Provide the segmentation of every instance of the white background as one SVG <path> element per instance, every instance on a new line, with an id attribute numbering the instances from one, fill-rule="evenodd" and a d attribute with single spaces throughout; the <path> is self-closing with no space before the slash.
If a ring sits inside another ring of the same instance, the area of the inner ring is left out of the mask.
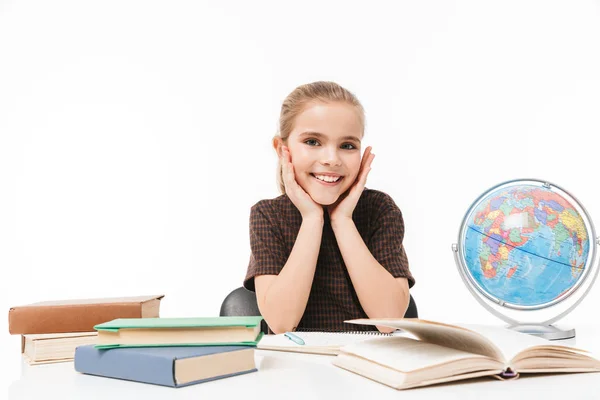
<path id="1" fill-rule="evenodd" d="M 600 3 L 596 1 L 376 1 L 368 2 L 162 1 L 13 1 L 0 1 L 0 308 L 6 314 L 11 306 L 46 300 L 164 293 L 161 316 L 217 316 L 223 297 L 242 284 L 249 257 L 248 220 L 250 207 L 260 199 L 278 196 L 275 180 L 276 157 L 269 143 L 276 132 L 280 103 L 298 85 L 317 80 L 334 80 L 354 92 L 365 106 L 367 119 L 365 145 L 372 145 L 376 156 L 367 186 L 390 193 L 404 213 L 406 229 L 405 245 L 417 284 L 413 289 L 421 317 L 449 322 L 499 322 L 476 302 L 460 279 L 451 252 L 464 213 L 480 193 L 501 182 L 517 178 L 541 178 L 570 190 L 584 205 L 595 223 L 600 225 L 600 189 L 596 180 L 598 146 L 593 143 L 600 130 Z M 595 286 L 582 304 L 561 322 L 574 326 L 597 316 L 600 288 Z M 0 352 L 18 358 L 20 338 L 8 336 L 7 317 L 0 319 Z"/>

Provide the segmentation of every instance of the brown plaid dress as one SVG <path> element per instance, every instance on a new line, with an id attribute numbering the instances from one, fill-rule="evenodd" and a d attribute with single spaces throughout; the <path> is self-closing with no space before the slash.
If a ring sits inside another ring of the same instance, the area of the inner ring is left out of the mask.
<path id="1" fill-rule="evenodd" d="M 314 279 L 306 308 L 297 329 L 345 331 L 350 330 L 375 330 L 375 327 L 345 324 L 344 320 L 367 317 L 359 301 L 348 273 L 330 223 L 328 214 L 326 211 L 321 244 Z M 244 286 L 251 291 L 255 290 L 254 277 L 260 275 L 277 275 L 283 268 L 292 250 L 302 222 L 301 214 L 286 194 L 273 199 L 261 200 L 251 208 L 250 221 L 250 236 L 251 254 Z M 361 236 L 374 258 L 395 277 L 406 277 L 410 287 L 414 286 L 415 281 L 410 272 L 407 258 L 403 245 L 404 225 L 401 211 L 390 196 L 382 192 L 365 188 L 353 213 L 353 220 Z"/>

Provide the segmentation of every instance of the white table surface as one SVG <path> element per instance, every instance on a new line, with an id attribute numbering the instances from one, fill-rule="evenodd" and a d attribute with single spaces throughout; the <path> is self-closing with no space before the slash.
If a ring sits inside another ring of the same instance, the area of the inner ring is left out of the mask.
<path id="1" fill-rule="evenodd" d="M 9 384 L 8 399 L 15 400 L 51 398 L 62 399 L 110 400 L 119 399 L 230 399 L 347 399 L 421 399 L 426 398 L 455 399 L 536 399 L 600 399 L 600 373 L 539 375 L 528 375 L 512 381 L 499 381 L 491 377 L 402 391 L 398 391 L 332 365 L 330 356 L 325 356 L 256 350 L 257 372 L 176 389 L 172 388 L 80 374 L 75 371 L 72 362 L 31 366 L 23 362 L 18 365 L 12 364 L 9 368 L 21 368 L 20 377 Z M 600 328 L 577 327 L 577 339 L 561 342 L 600 354 Z"/>

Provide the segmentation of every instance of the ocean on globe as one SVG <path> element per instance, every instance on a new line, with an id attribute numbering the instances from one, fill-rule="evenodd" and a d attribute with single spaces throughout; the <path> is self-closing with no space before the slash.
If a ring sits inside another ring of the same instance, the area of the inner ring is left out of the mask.
<path id="1" fill-rule="evenodd" d="M 463 252 L 468 272 L 481 290 L 503 303 L 525 308 L 548 304 L 561 297 L 578 283 L 588 262 L 590 236 L 582 217 L 575 207 L 563 196 L 547 187 L 523 184 L 502 187 L 484 196 L 465 219 L 463 230 Z"/>

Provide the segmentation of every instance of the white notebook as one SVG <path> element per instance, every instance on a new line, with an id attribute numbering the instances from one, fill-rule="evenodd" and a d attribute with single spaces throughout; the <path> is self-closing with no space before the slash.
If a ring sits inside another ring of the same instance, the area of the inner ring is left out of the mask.
<path id="1" fill-rule="evenodd" d="M 264 335 L 257 345 L 257 349 L 304 353 L 328 355 L 336 355 L 340 352 L 340 348 L 347 345 L 356 343 L 379 336 L 391 336 L 396 334 L 386 334 L 375 331 L 367 331 L 363 332 L 292 332 L 306 343 L 303 345 L 298 344 L 282 334 L 272 335 Z"/>

